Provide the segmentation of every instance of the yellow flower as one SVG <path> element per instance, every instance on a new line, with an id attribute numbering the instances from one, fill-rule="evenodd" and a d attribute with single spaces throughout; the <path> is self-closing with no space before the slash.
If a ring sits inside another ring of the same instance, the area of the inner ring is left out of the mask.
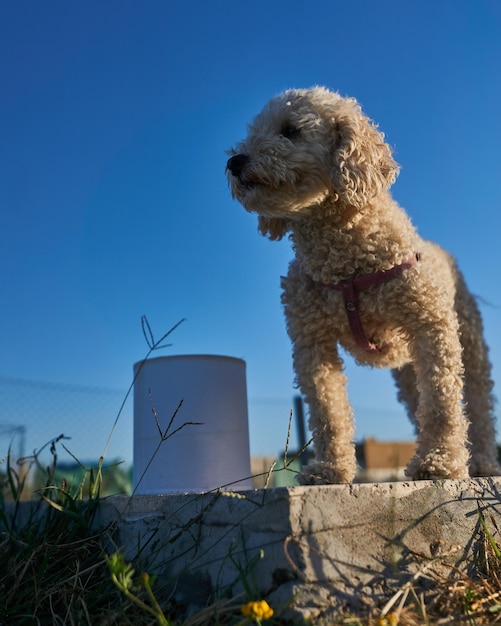
<path id="1" fill-rule="evenodd" d="M 398 619 L 396 615 L 392 613 L 390 613 L 386 616 L 381 616 L 378 618 L 376 622 L 376 626 L 397 626 L 398 624 Z"/>
<path id="2" fill-rule="evenodd" d="M 241 612 L 245 617 L 249 617 L 254 620 L 267 620 L 271 618 L 274 613 L 273 609 L 269 606 L 267 602 L 263 600 L 259 601 L 252 601 L 247 603 L 241 607 Z"/>

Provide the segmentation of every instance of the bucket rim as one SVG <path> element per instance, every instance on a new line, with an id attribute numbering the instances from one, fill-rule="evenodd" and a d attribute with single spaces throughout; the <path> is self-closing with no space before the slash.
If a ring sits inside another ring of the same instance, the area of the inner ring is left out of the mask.
<path id="1" fill-rule="evenodd" d="M 246 365 L 246 361 L 242 358 L 224 355 L 208 354 L 195 353 L 193 354 L 184 354 L 160 356 L 143 359 L 134 363 L 133 366 L 134 370 L 149 363 L 158 362 L 193 360 L 220 360 L 229 361 Z"/>

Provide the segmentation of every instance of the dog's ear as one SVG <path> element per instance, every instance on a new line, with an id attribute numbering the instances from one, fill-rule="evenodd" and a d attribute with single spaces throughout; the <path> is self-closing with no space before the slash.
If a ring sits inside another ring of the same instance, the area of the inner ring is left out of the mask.
<path id="1" fill-rule="evenodd" d="M 353 100 L 345 100 L 344 104 L 348 106 L 344 111 L 340 111 L 333 123 L 337 138 L 334 154 L 333 183 L 334 190 L 342 201 L 357 208 L 361 208 L 366 205 L 369 200 L 385 189 L 389 188 L 398 175 L 399 167 L 392 157 L 391 149 L 385 141 L 384 136 L 377 128 L 370 119 L 363 115 L 358 104 Z"/>
<path id="2" fill-rule="evenodd" d="M 271 240 L 279 240 L 284 237 L 288 229 L 286 220 L 281 218 L 273 218 L 262 216 L 258 216 L 258 230 L 263 236 L 267 236 Z"/>

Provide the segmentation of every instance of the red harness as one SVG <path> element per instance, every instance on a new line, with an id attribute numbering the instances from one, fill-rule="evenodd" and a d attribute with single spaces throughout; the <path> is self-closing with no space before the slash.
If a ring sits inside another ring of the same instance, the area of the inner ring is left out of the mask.
<path id="1" fill-rule="evenodd" d="M 324 284 L 325 287 L 338 291 L 342 294 L 348 320 L 353 337 L 357 345 L 366 352 L 371 353 L 377 353 L 381 351 L 374 342 L 367 340 L 363 327 L 360 315 L 358 296 L 358 292 L 362 291 L 374 286 L 386 283 L 399 276 L 406 270 L 414 266 L 421 259 L 421 254 L 418 253 L 409 260 L 388 270 L 381 270 L 355 278 L 343 280 L 337 283 L 329 284 Z"/>

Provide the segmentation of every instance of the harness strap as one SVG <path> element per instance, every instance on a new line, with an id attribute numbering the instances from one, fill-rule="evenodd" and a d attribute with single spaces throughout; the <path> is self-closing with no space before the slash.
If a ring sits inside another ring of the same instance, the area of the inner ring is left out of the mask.
<path id="1" fill-rule="evenodd" d="M 406 270 L 414 266 L 421 259 L 421 254 L 417 253 L 414 257 L 405 262 L 387 270 L 381 270 L 352 279 L 346 279 L 336 283 L 328 284 L 324 284 L 324 286 L 334 290 L 339 291 L 342 295 L 349 324 L 353 337 L 357 345 L 366 352 L 371 353 L 380 353 L 380 349 L 374 342 L 367 340 L 363 327 L 360 314 L 358 295 L 359 292 L 374 286 L 386 283 L 400 276 Z"/>

